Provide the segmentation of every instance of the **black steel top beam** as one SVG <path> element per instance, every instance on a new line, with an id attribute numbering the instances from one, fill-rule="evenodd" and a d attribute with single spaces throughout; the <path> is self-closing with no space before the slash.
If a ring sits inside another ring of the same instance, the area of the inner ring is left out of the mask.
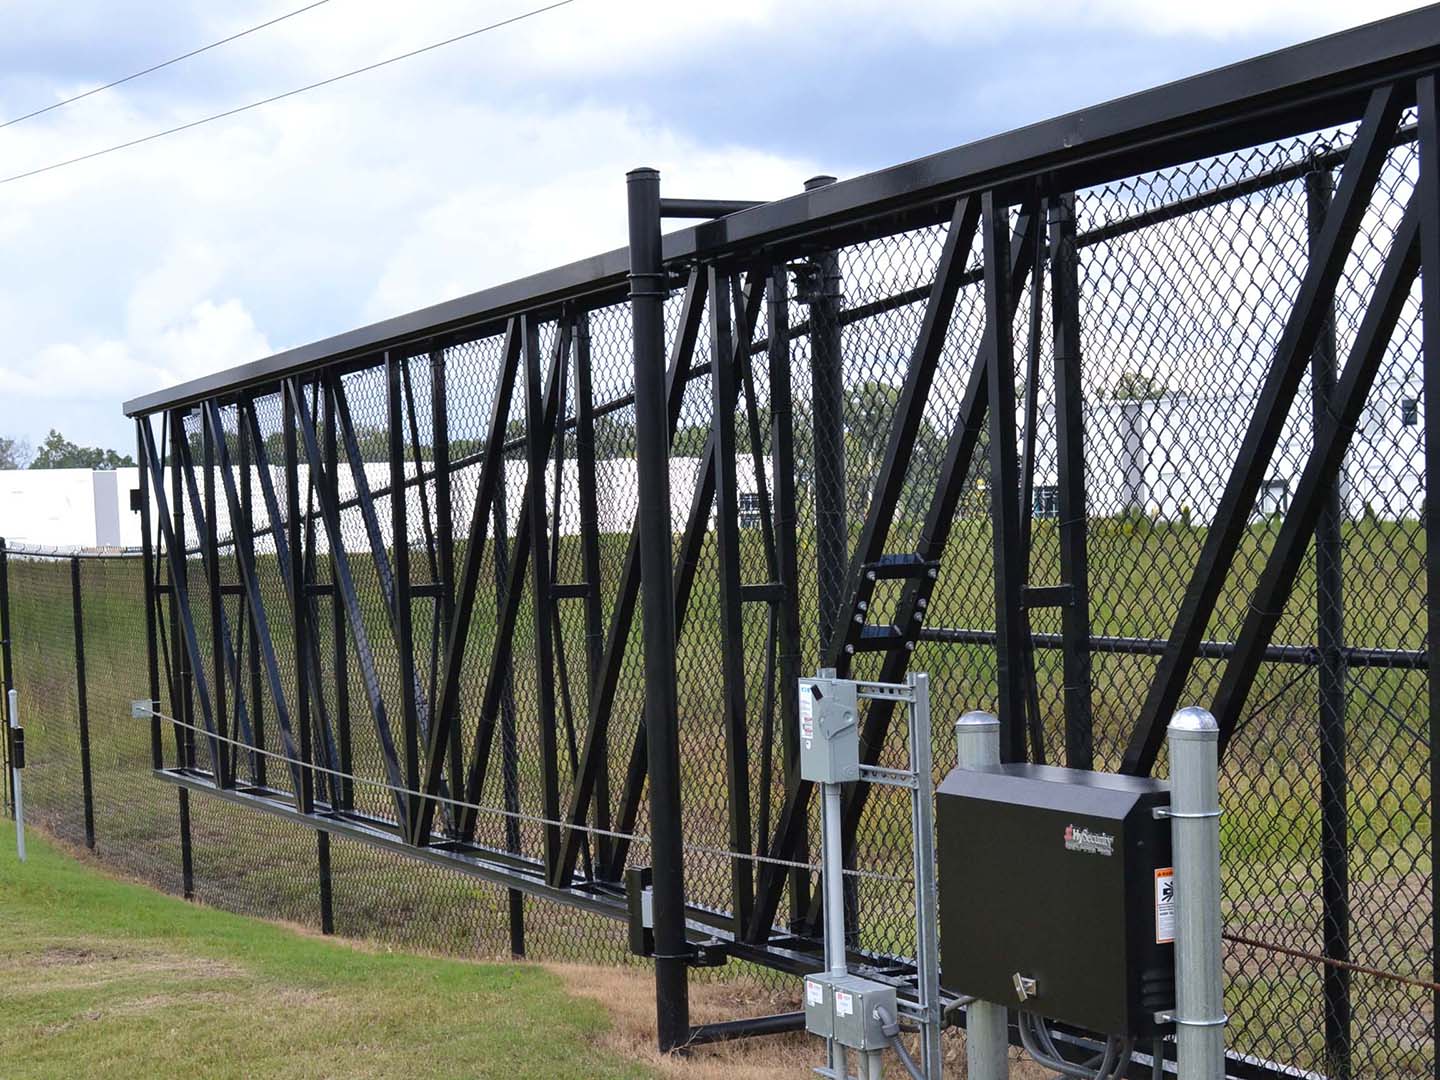
<path id="1" fill-rule="evenodd" d="M 919 159 L 746 210 L 665 236 L 663 252 L 667 263 L 755 250 L 850 224 L 873 235 L 943 219 L 945 207 L 958 196 L 994 187 L 1004 198 L 1038 183 L 1046 193 L 1069 191 L 1355 119 L 1374 85 L 1440 67 L 1440 5 L 1433 5 Z M 435 337 L 482 330 L 511 315 L 585 297 L 601 302 L 619 302 L 625 298 L 628 250 L 622 248 L 277 354 L 126 402 L 125 414 L 135 416 L 274 381 L 313 368 L 407 345 L 423 348 Z"/>

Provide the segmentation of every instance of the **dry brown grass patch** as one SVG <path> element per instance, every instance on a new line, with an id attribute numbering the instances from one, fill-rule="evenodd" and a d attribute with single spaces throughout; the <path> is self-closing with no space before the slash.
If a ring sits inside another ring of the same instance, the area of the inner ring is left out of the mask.
<path id="1" fill-rule="evenodd" d="M 545 966 L 559 976 L 571 993 L 600 1002 L 611 1016 L 612 1028 L 601 1038 L 605 1048 L 653 1066 L 662 1076 L 685 1080 L 772 1080 L 807 1076 L 813 1067 L 824 1063 L 820 1041 L 802 1032 L 693 1047 L 687 1055 L 661 1055 L 655 1047 L 654 982 L 649 968 L 553 964 Z M 739 980 L 732 982 L 692 982 L 690 989 L 691 1020 L 695 1023 L 713 1022 L 798 1009 L 798 997 L 765 990 L 753 983 Z M 963 1080 L 966 1074 L 962 1039 L 953 1033 L 945 1037 L 945 1076 Z M 1012 1063 L 1011 1080 L 1041 1080 L 1052 1075 L 1023 1059 Z M 890 1054 L 884 1076 L 900 1080 L 906 1074 Z"/>

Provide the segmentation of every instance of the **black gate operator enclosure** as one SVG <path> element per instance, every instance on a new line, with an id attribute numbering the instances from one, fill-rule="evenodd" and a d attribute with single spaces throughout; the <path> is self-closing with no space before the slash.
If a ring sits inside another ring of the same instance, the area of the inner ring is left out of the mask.
<path id="1" fill-rule="evenodd" d="M 1169 821 L 1154 811 L 1169 804 L 1168 785 L 1155 780 L 1028 764 L 1010 764 L 952 771 L 936 792 L 942 982 L 948 990 L 1021 1009 L 1111 1036 L 1147 1036 L 1156 1031 L 1155 1012 L 1174 1009 L 1174 898 Z"/>

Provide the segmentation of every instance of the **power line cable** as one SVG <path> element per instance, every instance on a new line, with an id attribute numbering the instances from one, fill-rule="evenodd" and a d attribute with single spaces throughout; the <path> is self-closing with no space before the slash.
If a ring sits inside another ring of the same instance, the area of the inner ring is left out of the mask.
<path id="1" fill-rule="evenodd" d="M 139 78 L 239 39 L 304 13 L 329 2 L 329 0 L 315 0 L 310 4 L 215 41 L 105 84 L 0 123 L 2 129 L 60 108 Z"/>
<path id="2" fill-rule="evenodd" d="M 470 31 L 285 92 L 82 155 L 2 178 L 0 184 L 11 183 L 130 148 L 242 113 L 402 61 L 533 17 L 572 4 L 577 0 L 558 0 L 549 4 Z"/>

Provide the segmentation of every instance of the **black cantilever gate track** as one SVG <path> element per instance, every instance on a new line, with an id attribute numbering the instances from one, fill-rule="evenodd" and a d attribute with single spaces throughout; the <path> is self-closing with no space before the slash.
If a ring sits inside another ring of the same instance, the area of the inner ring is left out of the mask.
<path id="1" fill-rule="evenodd" d="M 125 832 L 132 848 L 177 834 L 185 857 L 173 886 L 205 896 L 242 844 L 211 807 L 232 803 L 314 830 L 320 923 L 356 928 L 357 850 L 383 849 L 488 881 L 505 947 L 520 953 L 547 910 L 623 919 L 626 868 L 651 865 L 684 909 L 661 903 L 662 1041 L 684 1039 L 684 965 L 725 955 L 787 973 L 818 963 L 814 805 L 795 769 L 794 677 L 821 665 L 888 681 L 926 670 L 938 704 L 936 761 L 954 756 L 947 721 L 974 707 L 999 711 L 1007 757 L 1163 773 L 1163 724 L 1179 704 L 1211 706 L 1222 723 L 1229 1039 L 1235 1076 L 1436 1076 L 1435 757 L 1440 731 L 1440 567 L 1427 514 L 1440 421 L 1425 401 L 1440 379 L 1439 9 L 1430 8 L 857 179 L 756 206 L 632 201 L 634 248 L 610 253 L 135 400 L 143 555 L 125 635 L 106 630 L 122 559 L 53 563 L 14 546 L 0 558 L 6 686 L 19 686 L 31 726 L 28 801 L 58 829 L 83 789 L 88 841 L 105 853 L 123 806 L 117 761 L 178 785 L 180 819 Z M 855 964 L 905 983 L 911 953 L 908 810 L 891 792 L 855 790 L 844 807 Z M 449 896 L 367 891 L 368 918 L 443 919 Z M 873 763 L 899 763 L 903 729 L 878 703 L 864 717 L 865 753 Z M 157 703 L 134 757 L 111 750 L 121 700 Z M 667 236 L 647 263 L 658 212 L 725 214 Z M 64 685 L 76 677 L 83 763 L 61 768 L 73 740 Z M 669 564 L 669 582 L 647 597 L 645 579 Z"/>

